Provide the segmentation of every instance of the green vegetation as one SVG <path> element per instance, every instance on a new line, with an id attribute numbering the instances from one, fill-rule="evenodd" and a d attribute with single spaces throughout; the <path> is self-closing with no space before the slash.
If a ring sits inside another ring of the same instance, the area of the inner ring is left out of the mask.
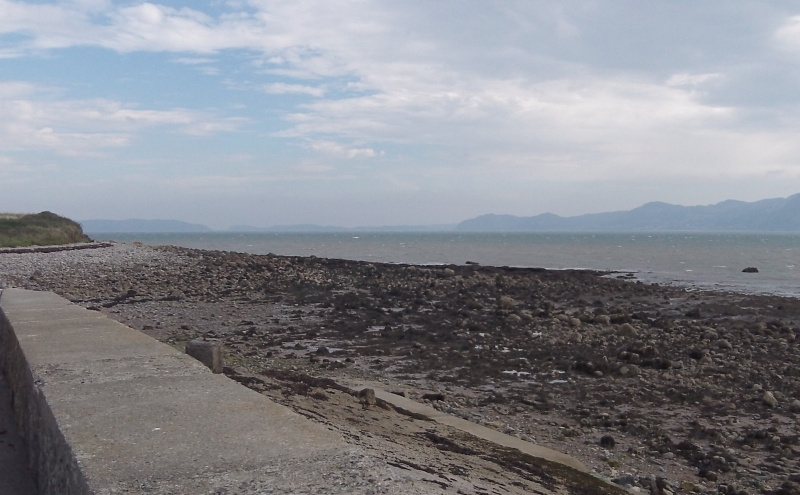
<path id="1" fill-rule="evenodd" d="M 36 214 L 18 214 L 0 213 L 0 247 L 19 247 L 59 245 L 76 243 L 91 242 L 90 238 L 84 234 L 80 224 L 64 217 L 47 211 Z"/>

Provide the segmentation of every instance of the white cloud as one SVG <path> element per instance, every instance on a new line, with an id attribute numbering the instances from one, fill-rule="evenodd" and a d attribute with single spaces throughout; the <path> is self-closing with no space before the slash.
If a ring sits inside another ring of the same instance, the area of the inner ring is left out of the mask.
<path id="1" fill-rule="evenodd" d="M 124 7 L 110 13 L 112 24 L 103 34 L 103 39 L 99 42 L 108 47 L 122 52 L 139 51 L 165 51 L 199 53 L 214 53 L 222 49 L 236 47 L 242 43 L 242 35 L 224 23 L 218 23 L 213 19 L 199 11 L 186 8 L 176 9 L 148 3 L 144 3 L 128 7 Z"/>
<path id="2" fill-rule="evenodd" d="M 292 166 L 291 169 L 297 172 L 303 173 L 318 174 L 326 174 L 335 170 L 335 169 L 331 164 L 309 161 L 303 161 Z"/>
<path id="3" fill-rule="evenodd" d="M 215 59 L 206 57 L 180 57 L 172 60 L 177 63 L 194 67 L 201 73 L 210 76 L 216 76 L 221 74 L 220 69 L 214 65 L 217 61 Z"/>
<path id="4" fill-rule="evenodd" d="M 209 136 L 221 133 L 234 132 L 241 128 L 242 126 L 251 122 L 250 119 L 238 117 L 222 118 L 215 118 L 200 114 L 196 114 L 191 118 L 191 122 L 187 123 L 180 131 L 186 134 L 194 136 Z"/>
<path id="5" fill-rule="evenodd" d="M 186 65 L 203 65 L 215 63 L 217 59 L 206 57 L 180 57 L 173 60 L 177 62 Z"/>
<path id="6" fill-rule="evenodd" d="M 325 95 L 325 89 L 320 87 L 296 84 L 280 83 L 272 83 L 264 86 L 264 92 L 271 94 L 304 94 L 316 97 L 321 97 Z"/>
<path id="7" fill-rule="evenodd" d="M 146 51 L 165 51 L 208 54 L 229 48 L 258 46 L 263 34 L 259 26 L 241 17 L 217 20 L 197 10 L 187 8 L 177 9 L 151 3 L 142 3 L 130 6 L 115 6 L 105 1 L 65 2 L 53 4 L 32 4 L 7 0 L 0 0 L 0 10 L 4 14 L 0 19 L 0 33 L 21 33 L 30 39 L 13 51 L 6 51 L 5 56 L 21 56 L 31 51 L 83 46 L 100 46 L 121 52 Z"/>
<path id="8" fill-rule="evenodd" d="M 350 159 L 359 158 L 372 158 L 378 155 L 376 151 L 370 148 L 359 148 L 347 147 L 339 143 L 331 141 L 314 141 L 310 143 L 310 148 L 317 152 L 336 158 L 346 158 Z"/>
<path id="9" fill-rule="evenodd" d="M 668 133 L 675 129 L 725 122 L 733 115 L 730 109 L 708 106 L 696 101 L 690 92 L 653 83 L 625 80 L 588 78 L 584 80 L 555 80 L 531 85 L 524 81 L 474 80 L 455 86 L 433 80 L 415 88 L 406 85 L 388 86 L 376 94 L 346 99 L 317 101 L 303 106 L 306 111 L 289 116 L 292 128 L 283 132 L 283 136 L 313 139 L 316 135 L 329 135 L 366 142 L 388 141 L 450 146 L 481 156 L 516 151 L 524 162 L 526 153 L 536 154 L 580 145 L 600 154 L 611 143 L 629 141 L 631 136 L 642 136 L 644 132 Z"/>
<path id="10" fill-rule="evenodd" d="M 780 48 L 794 52 L 800 52 L 800 15 L 796 15 L 788 18 L 776 31 L 774 34 L 774 38 Z"/>
<path id="11" fill-rule="evenodd" d="M 82 40 L 89 39 L 100 30 L 92 24 L 90 15 L 108 6 L 103 3 L 94 6 L 91 2 L 69 4 L 65 3 L 57 4 L 34 4 L 4 0 L 0 0 L 0 12 L 4 12 L 0 19 L 0 33 L 16 33 L 21 34 L 29 38 L 27 42 L 21 43 L 16 49 L 6 50 L 6 56 L 21 56 L 32 50 L 63 48 L 80 44 Z"/>
<path id="12" fill-rule="evenodd" d="M 139 109 L 131 105 L 107 99 L 66 100 L 60 101 L 52 98 L 51 91 L 43 91 L 31 84 L 9 81 L 0 81 L 0 148 L 15 151 L 49 149 L 63 155 L 78 156 L 82 155 L 95 156 L 107 149 L 129 146 L 139 133 L 154 127 L 166 127 L 191 135 L 208 135 L 216 133 L 234 131 L 247 121 L 240 118 L 218 118 L 200 111 L 184 109 L 160 110 Z"/>
<path id="13" fill-rule="evenodd" d="M 674 74 L 667 79 L 666 84 L 669 87 L 678 87 L 693 88 L 718 80 L 722 77 L 720 73 L 690 74 L 692 73 L 680 73 L 678 74 Z"/>

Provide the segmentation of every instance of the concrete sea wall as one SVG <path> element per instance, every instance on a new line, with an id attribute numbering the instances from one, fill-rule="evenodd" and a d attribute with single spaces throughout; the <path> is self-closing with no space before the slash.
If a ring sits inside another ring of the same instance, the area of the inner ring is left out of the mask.
<path id="1" fill-rule="evenodd" d="M 51 293 L 6 288 L 0 296 L 0 363 L 13 393 L 13 407 L 20 430 L 29 448 L 29 460 L 41 494 L 66 495 L 81 494 L 144 493 L 156 494 L 369 493 L 375 479 L 387 479 L 382 466 L 344 442 L 341 437 L 207 368 L 181 352 L 95 312 L 78 307 Z M 401 493 L 408 488 L 386 484 L 383 493 Z"/>
<path id="2" fill-rule="evenodd" d="M 0 311 L 0 365 L 9 383 L 12 395 L 12 407 L 17 425 L 28 448 L 29 464 L 36 475 L 40 493 L 62 493 L 67 494 L 90 493 L 77 461 L 69 445 L 61 432 L 37 380 L 29 366 L 11 323 L 4 311 Z M 62 306 L 60 300 L 51 296 L 38 301 L 54 308 Z"/>

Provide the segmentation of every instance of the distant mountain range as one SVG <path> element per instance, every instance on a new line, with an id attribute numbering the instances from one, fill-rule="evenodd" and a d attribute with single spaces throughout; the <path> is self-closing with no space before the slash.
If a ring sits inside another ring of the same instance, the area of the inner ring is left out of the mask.
<path id="1" fill-rule="evenodd" d="M 240 225 L 229 228 L 227 232 L 435 232 L 457 231 L 462 232 L 535 232 L 604 231 L 611 232 L 648 231 L 725 231 L 800 232 L 800 193 L 786 198 L 777 198 L 751 202 L 729 200 L 706 206 L 682 206 L 659 202 L 651 202 L 632 210 L 563 217 L 550 213 L 527 217 L 489 214 L 466 220 L 458 224 L 420 225 L 407 225 L 351 228 L 306 224 L 259 227 Z M 170 233 L 213 232 L 208 226 L 173 220 L 85 220 L 80 223 L 86 233 L 121 233 L 125 232 L 146 233 Z"/>
<path id="2" fill-rule="evenodd" d="M 343 227 L 329 226 L 325 226 L 313 224 L 299 224 L 295 225 L 286 225 L 266 227 L 259 227 L 248 225 L 237 225 L 233 226 L 228 229 L 229 232 L 288 232 L 294 233 L 309 232 L 344 232 L 349 230 Z"/>
<path id="3" fill-rule="evenodd" d="M 287 232 L 291 233 L 312 232 L 417 232 L 436 232 L 451 231 L 455 229 L 456 224 L 420 225 L 406 225 L 362 227 L 355 227 L 351 228 L 332 226 L 324 226 L 313 224 L 299 224 L 297 225 L 286 225 L 267 227 L 257 227 L 245 225 L 239 225 L 231 227 L 228 231 L 233 232 Z"/>
<path id="4" fill-rule="evenodd" d="M 164 219 L 149 220 L 139 219 L 115 220 L 94 219 L 80 221 L 84 232 L 97 234 L 108 233 L 193 233 L 216 232 L 206 225 L 190 223 L 178 220 Z M 314 232 L 430 232 L 453 231 L 456 224 L 415 226 L 407 225 L 349 228 L 333 226 L 325 226 L 313 224 L 298 224 L 267 227 L 259 227 L 247 225 L 238 225 L 231 227 L 225 231 L 215 231 L 219 232 L 254 232 L 288 232 L 293 233 Z"/>
<path id="5" fill-rule="evenodd" d="M 455 230 L 466 232 L 507 232 L 560 231 L 777 231 L 800 231 L 800 193 L 786 198 L 768 199 L 749 203 L 741 201 L 729 200 L 709 206 L 682 206 L 659 202 L 651 202 L 632 210 L 563 217 L 549 213 L 528 217 L 521 217 L 509 215 L 484 215 L 459 223 Z"/>

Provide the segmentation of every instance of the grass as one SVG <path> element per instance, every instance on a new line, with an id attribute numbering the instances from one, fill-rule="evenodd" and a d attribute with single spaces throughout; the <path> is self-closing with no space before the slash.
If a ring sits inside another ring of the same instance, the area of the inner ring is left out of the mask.
<path id="1" fill-rule="evenodd" d="M 80 224 L 64 217 L 46 211 L 35 214 L 22 214 L 0 213 L 0 247 L 13 247 L 46 246 L 91 242 L 90 238 L 84 234 Z"/>

